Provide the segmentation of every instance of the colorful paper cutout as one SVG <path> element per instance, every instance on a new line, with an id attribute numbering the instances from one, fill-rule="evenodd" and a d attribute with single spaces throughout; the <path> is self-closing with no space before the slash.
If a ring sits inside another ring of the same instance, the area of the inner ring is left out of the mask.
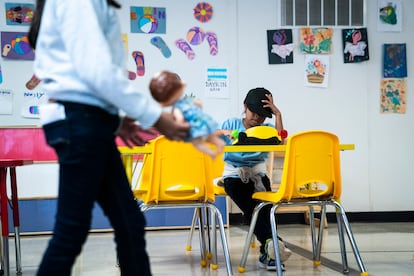
<path id="1" fill-rule="evenodd" d="M 268 30 L 267 32 L 268 58 L 269 64 L 280 64 L 293 63 L 293 53 L 294 45 L 292 42 L 292 29 L 279 29 L 277 30 Z"/>
<path id="2" fill-rule="evenodd" d="M 218 39 L 216 33 L 209 31 L 207 31 L 206 34 L 206 38 L 208 42 L 209 46 L 210 55 L 212 55 L 214 56 L 218 54 Z"/>
<path id="3" fill-rule="evenodd" d="M 5 3 L 6 23 L 8 25 L 30 26 L 31 23 L 33 18 L 35 8 L 35 4 L 19 3 Z"/>
<path id="4" fill-rule="evenodd" d="M 205 34 L 204 30 L 199 27 L 193 27 L 188 30 L 187 35 L 186 37 L 188 42 L 192 45 L 197 45 L 201 44 L 204 40 L 205 36 Z"/>
<path id="5" fill-rule="evenodd" d="M 151 38 L 150 43 L 159 49 L 164 57 L 167 58 L 169 58 L 171 55 L 171 51 L 170 49 L 167 45 L 165 41 L 159 36 L 154 36 L 156 37 Z"/>
<path id="6" fill-rule="evenodd" d="M 204 23 L 210 21 L 213 15 L 213 9 L 211 5 L 205 2 L 199 2 L 194 9 L 194 16 L 199 22 Z"/>
<path id="7" fill-rule="evenodd" d="M 310 28 L 306 27 L 300 29 L 300 48 L 301 52 L 308 54 L 331 54 L 331 49 L 333 33 L 333 28 Z"/>
<path id="8" fill-rule="evenodd" d="M 33 74 L 30 80 L 26 82 L 26 85 L 25 85 L 28 90 L 32 90 L 38 86 L 38 84 L 42 81 L 39 79 Z"/>
<path id="9" fill-rule="evenodd" d="M 9 59 L 33 60 L 35 56 L 33 50 L 30 45 L 28 40 L 27 33 L 17 32 L 1 32 L 1 43 L 2 57 Z"/>
<path id="10" fill-rule="evenodd" d="M 135 7 L 131 6 L 130 9 L 131 29 L 131 33 L 140 33 L 153 34 L 151 33 L 166 34 L 166 9 L 157 7 Z"/>
<path id="11" fill-rule="evenodd" d="M 190 45 L 185 41 L 187 40 L 181 39 L 177 39 L 175 42 L 175 44 L 181 51 L 185 53 L 185 54 L 189 60 L 193 60 L 195 57 L 195 53 L 192 49 Z"/>
<path id="12" fill-rule="evenodd" d="M 368 41 L 367 34 L 367 28 L 362 28 L 358 29 L 342 29 L 342 35 L 344 54 L 344 63 L 351 63 L 360 62 L 364 61 L 369 60 Z"/>
<path id="13" fill-rule="evenodd" d="M 382 79 L 380 85 L 380 113 L 393 113 L 402 114 L 406 112 L 406 83 L 405 79 Z"/>
<path id="14" fill-rule="evenodd" d="M 133 51 L 132 54 L 132 56 L 135 62 L 136 66 L 136 71 L 138 76 L 144 76 L 145 74 L 145 69 L 144 56 L 142 52 L 140 51 Z"/>

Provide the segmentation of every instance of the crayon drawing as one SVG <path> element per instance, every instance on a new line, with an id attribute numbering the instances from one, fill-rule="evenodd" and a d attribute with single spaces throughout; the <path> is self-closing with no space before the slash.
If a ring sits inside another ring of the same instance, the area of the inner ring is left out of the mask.
<path id="1" fill-rule="evenodd" d="M 329 64 L 329 55 L 305 55 L 305 68 L 304 72 L 305 78 L 305 86 L 316 87 L 321 87 L 325 88 L 328 86 L 328 82 L 329 70 L 328 72 Z"/>

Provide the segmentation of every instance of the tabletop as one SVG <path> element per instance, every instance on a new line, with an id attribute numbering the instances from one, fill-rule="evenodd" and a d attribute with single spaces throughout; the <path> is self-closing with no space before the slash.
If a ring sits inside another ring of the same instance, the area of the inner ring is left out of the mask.
<path id="1" fill-rule="evenodd" d="M 33 164 L 33 160 L 17 159 L 0 159 L 0 167 L 13 167 L 26 165 Z"/>
<path id="2" fill-rule="evenodd" d="M 286 145 L 230 145 L 224 147 L 224 152 L 282 152 L 286 151 Z M 151 154 L 151 146 L 136 146 L 130 148 L 126 146 L 119 146 L 118 148 L 121 153 L 126 155 L 131 154 Z M 338 148 L 342 151 L 347 150 L 355 150 L 355 144 L 340 144 Z"/>

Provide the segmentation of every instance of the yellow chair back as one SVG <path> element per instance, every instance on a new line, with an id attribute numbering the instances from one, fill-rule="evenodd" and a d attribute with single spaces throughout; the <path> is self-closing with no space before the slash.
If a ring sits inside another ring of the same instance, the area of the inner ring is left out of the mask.
<path id="1" fill-rule="evenodd" d="M 143 164 L 141 176 L 138 180 L 138 184 L 134 194 L 145 203 L 173 202 L 178 201 L 196 201 L 201 202 L 214 201 L 214 190 L 213 183 L 212 162 L 211 158 L 205 154 L 199 151 L 190 143 L 179 142 L 169 140 L 163 136 L 160 136 L 151 141 L 152 153 L 147 160 Z"/>
<path id="2" fill-rule="evenodd" d="M 341 178 L 339 148 L 339 138 L 334 134 L 323 131 L 306 131 L 291 136 L 288 140 L 282 176 L 282 183 L 285 183 L 289 188 L 288 200 L 295 198 L 328 197 L 332 197 L 335 199 L 339 199 L 341 192 Z"/>
<path id="3" fill-rule="evenodd" d="M 331 197 L 339 201 L 341 193 L 341 179 L 339 149 L 339 140 L 337 136 L 328 132 L 316 130 L 312 130 L 293 134 L 287 140 L 286 150 L 281 182 L 277 191 L 272 193 L 264 192 L 258 192 L 253 195 L 253 198 L 264 200 L 271 202 L 288 201 L 295 199 L 318 197 Z"/>

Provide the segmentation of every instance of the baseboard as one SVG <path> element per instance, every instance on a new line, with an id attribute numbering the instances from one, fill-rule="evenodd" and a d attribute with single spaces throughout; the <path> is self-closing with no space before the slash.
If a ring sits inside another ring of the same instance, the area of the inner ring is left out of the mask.
<path id="1" fill-rule="evenodd" d="M 385 222 L 383 223 L 392 222 L 414 222 L 414 211 L 391 211 L 389 212 L 348 212 L 347 217 L 350 222 Z M 304 224 L 305 222 L 303 213 L 281 213 L 277 215 L 278 223 L 281 224 Z M 246 225 L 248 224 L 244 217 L 242 213 L 233 213 L 229 215 L 229 221 L 230 225 Z M 336 217 L 335 213 L 327 213 L 327 218 L 328 222 L 336 222 Z"/>

